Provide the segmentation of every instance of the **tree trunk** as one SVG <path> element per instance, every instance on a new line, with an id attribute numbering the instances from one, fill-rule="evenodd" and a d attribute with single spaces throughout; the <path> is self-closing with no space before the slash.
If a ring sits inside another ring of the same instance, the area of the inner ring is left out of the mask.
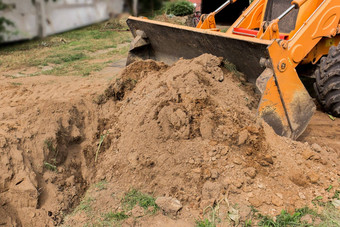
<path id="1" fill-rule="evenodd" d="M 133 14 L 134 16 L 138 16 L 138 0 L 133 0 Z"/>

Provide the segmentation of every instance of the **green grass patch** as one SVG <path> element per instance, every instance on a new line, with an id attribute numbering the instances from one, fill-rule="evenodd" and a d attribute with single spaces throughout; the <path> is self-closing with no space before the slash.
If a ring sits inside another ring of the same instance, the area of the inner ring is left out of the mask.
<path id="1" fill-rule="evenodd" d="M 239 75 L 240 73 L 237 69 L 235 65 L 234 64 L 230 62 L 225 60 L 224 62 L 223 60 L 223 66 L 230 72 L 236 74 L 234 75 Z"/>
<path id="2" fill-rule="evenodd" d="M 197 221 L 196 222 L 196 227 L 216 227 L 216 225 L 207 219 L 203 219 L 205 220 Z"/>
<path id="3" fill-rule="evenodd" d="M 107 189 L 107 184 L 109 183 L 105 180 L 103 180 L 99 182 L 94 185 L 94 187 L 97 188 L 95 189 L 99 191 Z"/>
<path id="4" fill-rule="evenodd" d="M 91 197 L 85 196 L 84 198 L 76 208 L 74 211 L 74 213 L 78 213 L 78 212 L 82 211 L 86 213 L 88 213 L 92 211 L 92 203 L 95 199 Z"/>
<path id="5" fill-rule="evenodd" d="M 21 86 L 22 84 L 23 83 L 15 82 L 11 82 L 11 85 L 16 86 Z"/>
<path id="6" fill-rule="evenodd" d="M 72 62 L 85 59 L 86 57 L 87 56 L 83 53 L 65 53 L 63 54 L 59 53 L 57 54 L 53 54 L 47 57 L 46 61 L 44 61 L 45 65 L 47 63 L 60 64 L 70 62 Z"/>
<path id="7" fill-rule="evenodd" d="M 128 218 L 129 216 L 123 212 L 111 212 L 113 211 L 106 213 L 104 216 L 104 220 L 110 222 L 114 222 L 121 221 Z"/>
<path id="8" fill-rule="evenodd" d="M 336 226 L 340 227 L 340 212 L 330 203 L 326 203 L 323 207 L 323 211 L 319 214 L 314 210 L 307 207 L 298 209 L 292 214 L 291 214 L 284 210 L 277 216 L 274 218 L 268 216 L 264 216 L 260 214 L 257 214 L 255 219 L 259 221 L 257 226 L 270 227 L 308 227 L 317 226 L 321 227 Z M 308 223 L 302 219 L 305 215 L 310 215 L 312 223 Z M 250 224 L 246 226 L 251 226 Z"/>
<path id="9" fill-rule="evenodd" d="M 340 197 L 340 190 L 335 190 L 334 194 L 332 198 L 333 199 L 338 199 L 339 201 Z"/>
<path id="10" fill-rule="evenodd" d="M 135 207 L 134 206 L 138 205 L 146 210 L 147 209 L 150 207 L 153 207 L 153 212 L 156 212 L 158 209 L 158 207 L 155 202 L 155 198 L 149 195 L 141 193 L 141 192 L 135 189 L 131 189 L 128 193 L 126 193 L 124 198 L 122 200 L 123 207 L 128 211 L 133 209 Z"/>
<path id="11" fill-rule="evenodd" d="M 2 47 L 0 51 L 1 67 L 4 72 L 23 68 L 36 67 L 40 70 L 37 75 L 43 74 L 47 75 L 68 76 L 88 76 L 93 72 L 101 70 L 109 64 L 95 62 L 90 60 L 110 58 L 113 59 L 126 57 L 129 49 L 127 44 L 132 41 L 132 34 L 128 31 L 116 31 L 107 25 L 107 21 L 87 27 L 55 35 L 45 38 L 28 41 L 12 44 L 7 44 Z M 51 69 L 43 69 L 47 66 L 54 67 Z"/>
<path id="12" fill-rule="evenodd" d="M 44 167 L 49 170 L 52 171 L 57 172 L 57 167 L 54 165 L 50 163 L 46 162 L 44 162 Z"/>
<path id="13" fill-rule="evenodd" d="M 44 147 L 45 145 L 47 149 L 51 152 L 56 152 L 56 148 L 54 147 L 53 142 L 51 139 L 47 139 L 45 140 L 44 141 Z"/>

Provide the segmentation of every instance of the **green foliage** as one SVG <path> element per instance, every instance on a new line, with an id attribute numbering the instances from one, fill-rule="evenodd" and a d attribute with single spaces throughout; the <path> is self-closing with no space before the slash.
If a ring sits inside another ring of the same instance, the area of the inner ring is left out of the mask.
<path id="1" fill-rule="evenodd" d="M 92 211 L 92 203 L 94 200 L 93 198 L 85 196 L 85 198 L 83 199 L 75 210 L 74 213 L 76 213 L 80 211 L 88 212 Z"/>
<path id="2" fill-rule="evenodd" d="M 301 226 L 305 227 L 312 226 L 312 225 L 302 222 L 301 219 L 304 215 L 309 214 L 314 216 L 315 217 L 319 215 L 314 211 L 306 207 L 307 208 L 297 209 L 295 213 L 291 215 L 287 211 L 283 210 L 282 211 L 280 215 L 276 216 L 276 220 L 268 216 L 264 216 L 260 214 L 259 213 L 258 217 L 260 221 L 257 226 L 271 227 L 275 227 L 294 226 Z"/>
<path id="3" fill-rule="evenodd" d="M 86 55 L 83 53 L 73 53 L 65 54 L 59 53 L 61 54 L 53 54 L 49 56 L 46 58 L 45 63 L 61 64 L 64 63 L 71 62 L 84 59 L 86 58 Z"/>
<path id="4" fill-rule="evenodd" d="M 244 227 L 251 227 L 252 225 L 252 220 L 246 220 L 243 226 Z"/>
<path id="5" fill-rule="evenodd" d="M 340 191 L 338 190 L 337 189 L 334 193 L 333 197 L 331 198 L 336 199 L 338 199 L 339 201 L 340 197 Z"/>
<path id="6" fill-rule="evenodd" d="M 44 142 L 44 144 L 49 151 L 51 152 L 55 152 L 56 150 L 56 149 L 53 145 L 53 141 L 50 139 L 46 139 Z"/>
<path id="7" fill-rule="evenodd" d="M 55 171 L 56 172 L 57 171 L 57 167 L 54 165 L 47 162 L 44 162 L 44 167 L 49 170 L 51 171 Z"/>
<path id="8" fill-rule="evenodd" d="M 129 49 L 129 44 L 132 37 L 130 32 L 126 31 L 115 31 L 106 26 L 107 22 L 93 25 L 80 29 L 39 39 L 16 43 L 9 45 L 3 46 L 0 51 L 1 66 L 4 71 L 20 69 L 30 67 L 36 67 L 40 69 L 33 75 L 45 75 L 68 76 L 74 75 L 81 76 L 87 76 L 108 66 L 110 62 L 98 59 L 110 59 L 115 60 L 126 56 Z M 22 76 L 31 76 L 24 72 Z"/>
<path id="9" fill-rule="evenodd" d="M 216 227 L 216 225 L 212 223 L 212 222 L 207 219 L 200 221 L 196 221 L 196 227 Z"/>
<path id="10" fill-rule="evenodd" d="M 109 133 L 108 131 L 105 135 L 101 135 L 100 137 L 100 141 L 98 145 L 95 157 L 95 162 L 97 162 L 98 158 L 98 156 L 99 152 L 104 140 L 108 134 Z"/>
<path id="11" fill-rule="evenodd" d="M 125 219 L 129 217 L 124 211 L 120 212 L 115 212 L 115 213 L 111 211 L 111 212 L 108 213 L 104 215 L 104 220 L 109 222 L 116 221 L 120 221 Z"/>
<path id="12" fill-rule="evenodd" d="M 179 0 L 181 1 L 172 2 L 168 2 L 165 7 L 165 13 L 169 15 L 171 14 L 177 16 L 183 16 L 192 14 L 195 8 L 195 7 L 191 2 L 184 0 Z"/>
<path id="13" fill-rule="evenodd" d="M 149 209 L 147 208 L 152 207 L 154 208 L 153 210 L 154 212 L 157 211 L 158 207 L 155 202 L 155 198 L 154 198 L 151 196 L 144 194 L 139 191 L 135 189 L 131 189 L 125 196 L 122 201 L 123 205 L 126 210 L 132 210 L 135 205 L 139 205 L 141 207 L 145 209 Z"/>
<path id="14" fill-rule="evenodd" d="M 107 181 L 103 180 L 101 181 L 96 184 L 95 183 L 95 188 L 99 191 L 107 189 Z"/>
<path id="15" fill-rule="evenodd" d="M 328 226 L 340 227 L 340 213 L 338 209 L 334 207 L 331 203 L 328 203 L 325 205 L 320 217 L 322 219 L 322 223 L 319 225 L 317 226 L 322 227 L 330 227 Z"/>

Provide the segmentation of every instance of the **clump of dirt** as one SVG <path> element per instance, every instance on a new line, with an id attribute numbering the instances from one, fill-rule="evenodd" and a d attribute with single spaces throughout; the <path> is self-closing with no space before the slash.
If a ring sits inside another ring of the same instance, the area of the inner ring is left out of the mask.
<path id="1" fill-rule="evenodd" d="M 120 193 L 134 188 L 156 196 L 169 196 L 177 199 L 184 205 L 177 218 L 199 218 L 197 214 L 202 213 L 203 209 L 224 199 L 231 204 L 237 204 L 244 221 L 250 213 L 249 206 L 253 206 L 264 214 L 277 214 L 283 209 L 291 210 L 308 205 L 318 195 L 325 199 L 332 195 L 324 189 L 330 185 L 339 189 L 339 162 L 337 150 L 323 147 L 314 148 L 306 144 L 277 136 L 270 127 L 256 117 L 256 95 L 251 91 L 244 89 L 240 80 L 222 67 L 222 59 L 206 54 L 191 60 L 181 60 L 172 66 L 150 60 L 137 62 L 125 68 L 119 76 L 102 93 L 102 85 L 94 86 L 94 81 L 77 82 L 80 88 L 74 91 L 75 83 L 70 87 L 48 84 L 38 87 L 34 84 L 21 87 L 0 86 L 0 92 L 6 98 L 1 101 L 0 124 L 0 171 L 0 217 L 6 225 L 15 224 L 26 226 L 43 223 L 47 225 L 60 224 L 65 214 L 70 212 L 79 202 L 89 185 L 102 180 L 119 189 Z M 95 202 L 98 209 L 118 210 L 120 204 L 108 204 L 110 196 L 106 196 L 104 201 L 100 198 Z M 49 95 L 52 86 L 59 90 L 63 97 L 53 98 L 55 94 Z M 81 223 L 75 216 L 69 219 L 69 223 Z M 96 163 L 95 158 L 97 152 L 99 157 Z"/>

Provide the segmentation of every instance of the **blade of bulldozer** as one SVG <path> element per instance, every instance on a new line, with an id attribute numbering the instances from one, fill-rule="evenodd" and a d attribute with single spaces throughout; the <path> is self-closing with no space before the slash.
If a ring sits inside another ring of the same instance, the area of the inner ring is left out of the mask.
<path id="1" fill-rule="evenodd" d="M 305 88 L 292 64 L 290 63 L 289 56 L 276 41 L 270 46 L 268 47 L 268 51 L 271 58 L 272 69 L 274 73 L 267 83 L 261 99 L 258 111 L 260 117 L 264 119 L 274 130 L 277 134 L 296 139 L 303 133 L 310 121 L 316 109 L 314 102 Z M 287 69 L 279 71 L 279 66 L 281 59 L 287 59 Z"/>
<path id="2" fill-rule="evenodd" d="M 267 48 L 273 41 L 259 40 L 236 35 L 230 35 L 220 32 L 204 30 L 145 19 L 131 17 L 126 21 L 135 39 L 130 50 L 127 65 L 138 59 L 153 59 L 158 61 L 162 61 L 168 64 L 172 64 L 181 58 L 190 59 L 197 57 L 205 53 L 209 53 L 219 57 L 222 57 L 235 65 L 237 69 L 245 74 L 250 82 L 255 82 L 257 77 L 261 74 L 264 69 L 259 64 L 261 58 L 268 58 L 268 53 Z"/>

